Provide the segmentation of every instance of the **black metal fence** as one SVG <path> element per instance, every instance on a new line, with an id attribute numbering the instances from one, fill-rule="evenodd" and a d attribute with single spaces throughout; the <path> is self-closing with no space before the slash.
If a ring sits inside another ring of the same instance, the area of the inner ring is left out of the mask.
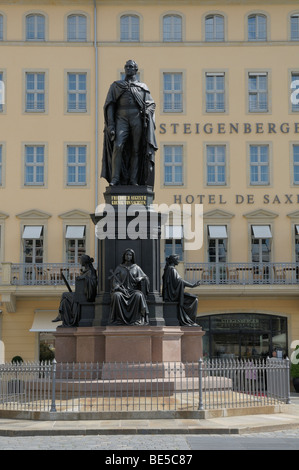
<path id="1" fill-rule="evenodd" d="M 80 364 L 47 363 L 0 364 L 0 410 L 10 410 L 60 412 L 145 411 L 163 411 L 167 410 L 180 411 L 208 410 L 223 408 L 241 408 L 270 405 L 290 402 L 289 360 L 268 359 L 264 361 L 222 360 L 213 359 L 209 360 L 200 360 L 196 363 L 126 363 Z"/>

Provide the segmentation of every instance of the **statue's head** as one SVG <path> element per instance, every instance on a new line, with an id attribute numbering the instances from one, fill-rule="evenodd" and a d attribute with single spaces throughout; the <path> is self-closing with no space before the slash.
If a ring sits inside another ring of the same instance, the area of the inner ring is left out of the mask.
<path id="1" fill-rule="evenodd" d="M 125 65 L 124 68 L 126 72 L 130 69 L 133 68 L 135 74 L 136 73 L 138 72 L 138 64 L 133 60 L 128 60 Z"/>
<path id="2" fill-rule="evenodd" d="M 169 266 L 170 264 L 177 265 L 179 262 L 179 256 L 175 254 L 174 254 L 170 255 L 170 256 L 166 258 L 166 262 Z"/>
<path id="3" fill-rule="evenodd" d="M 134 265 L 135 261 L 135 254 L 134 250 L 133 250 L 129 248 L 128 248 L 124 251 L 122 259 L 123 264 L 126 260 L 126 257 L 127 253 L 131 254 L 131 261 Z"/>
<path id="4" fill-rule="evenodd" d="M 94 261 L 95 260 L 88 255 L 85 254 L 81 256 L 80 261 L 80 262 L 82 266 L 86 266 L 91 265 Z"/>

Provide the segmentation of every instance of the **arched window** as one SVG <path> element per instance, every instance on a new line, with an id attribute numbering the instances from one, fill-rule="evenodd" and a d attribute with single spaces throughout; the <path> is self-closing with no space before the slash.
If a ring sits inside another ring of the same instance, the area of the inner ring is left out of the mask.
<path id="1" fill-rule="evenodd" d="M 166 15 L 163 19 L 163 41 L 168 42 L 175 42 L 182 41 L 182 18 L 178 15 Z"/>
<path id="2" fill-rule="evenodd" d="M 86 41 L 87 39 L 87 20 L 85 15 L 79 14 L 73 14 L 68 16 L 67 21 L 67 40 L 70 41 Z"/>
<path id="3" fill-rule="evenodd" d="M 205 40 L 208 41 L 224 41 L 224 18 L 222 15 L 214 14 L 215 15 L 210 15 L 206 16 L 205 21 Z"/>
<path id="4" fill-rule="evenodd" d="M 259 14 L 253 14 L 248 17 L 248 41 L 255 41 L 253 40 L 262 41 L 266 41 L 267 39 L 267 19 L 265 15 Z"/>
<path id="5" fill-rule="evenodd" d="M 45 18 L 43 15 L 39 14 L 30 14 L 26 16 L 26 40 L 33 41 L 41 41 L 45 40 Z"/>
<path id="6" fill-rule="evenodd" d="M 291 15 L 290 20 L 291 36 L 291 40 L 299 40 L 299 13 L 296 13 Z"/>
<path id="7" fill-rule="evenodd" d="M 120 20 L 120 40 L 123 41 L 130 41 L 135 42 L 139 41 L 140 35 L 140 21 L 138 16 L 134 15 L 123 15 Z"/>

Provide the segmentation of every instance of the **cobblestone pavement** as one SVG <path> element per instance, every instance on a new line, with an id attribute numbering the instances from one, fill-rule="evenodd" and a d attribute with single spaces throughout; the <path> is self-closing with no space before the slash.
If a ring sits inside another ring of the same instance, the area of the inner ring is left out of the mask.
<path id="1" fill-rule="evenodd" d="M 154 454 L 160 451 L 227 450 L 299 450 L 299 429 L 295 430 L 245 434 L 231 436 L 225 435 L 172 435 L 166 434 L 154 436 L 155 435 L 112 435 L 90 436 L 50 436 L 4 437 L 0 436 L 0 450 L 104 450 L 125 451 L 128 456 L 132 450 L 132 455 L 136 455 L 136 451 L 141 450 L 145 450 L 150 451 Z"/>

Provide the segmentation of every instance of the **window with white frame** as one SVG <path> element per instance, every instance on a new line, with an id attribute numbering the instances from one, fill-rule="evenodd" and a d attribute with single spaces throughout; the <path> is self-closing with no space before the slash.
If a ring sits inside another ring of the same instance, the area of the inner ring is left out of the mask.
<path id="1" fill-rule="evenodd" d="M 39 14 L 31 14 L 26 16 L 26 40 L 31 41 L 41 41 L 45 40 L 45 18 L 43 15 Z"/>
<path id="2" fill-rule="evenodd" d="M 163 73 L 163 112 L 183 112 L 183 78 L 182 73 Z"/>
<path id="3" fill-rule="evenodd" d="M 171 255 L 178 255 L 179 260 L 182 261 L 183 259 L 183 227 L 179 225 L 174 225 L 170 226 L 165 226 L 165 236 L 164 251 L 165 259 Z"/>
<path id="4" fill-rule="evenodd" d="M 298 263 L 299 261 L 299 225 L 296 224 L 295 227 L 295 262 Z"/>
<path id="5" fill-rule="evenodd" d="M 225 77 L 224 73 L 206 73 L 206 81 L 205 79 L 206 85 L 206 112 L 225 112 Z"/>
<path id="6" fill-rule="evenodd" d="M 182 18 L 178 15 L 167 15 L 163 17 L 163 41 L 168 42 L 178 42 L 182 41 Z"/>
<path id="7" fill-rule="evenodd" d="M 74 226 L 68 225 L 66 228 L 66 233 L 65 237 L 66 243 L 66 259 L 67 263 L 79 263 L 81 257 L 86 251 L 86 227 L 83 225 L 78 225 Z"/>
<path id="8" fill-rule="evenodd" d="M 267 39 L 267 18 L 265 15 L 259 14 L 253 14 L 248 17 L 248 41 L 266 41 Z"/>
<path id="9" fill-rule="evenodd" d="M 68 80 L 67 84 L 68 90 L 68 97 L 67 108 L 68 112 L 87 112 L 87 73 L 77 73 L 69 72 L 67 80 Z"/>
<path id="10" fill-rule="evenodd" d="M 299 94 L 299 72 L 292 72 L 291 74 L 291 78 L 292 84 L 294 83 L 294 85 L 295 86 L 291 88 L 292 93 L 295 93 L 295 97 L 298 98 Z M 299 102 L 298 104 L 291 102 L 292 109 L 291 107 L 292 112 L 298 112 L 299 110 Z M 295 84 L 294 82 L 296 82 Z"/>
<path id="11" fill-rule="evenodd" d="M 295 184 L 299 184 L 299 142 L 298 144 L 294 144 L 292 145 L 293 157 L 293 183 Z"/>
<path id="12" fill-rule="evenodd" d="M 44 145 L 25 145 L 25 185 L 44 185 L 44 176 L 45 154 L 45 149 Z"/>
<path id="13" fill-rule="evenodd" d="M 183 145 L 164 145 L 164 185 L 183 185 Z"/>
<path id="14" fill-rule="evenodd" d="M 73 14 L 68 16 L 67 21 L 67 40 L 70 41 L 86 41 L 87 39 L 87 19 L 85 15 L 79 14 Z"/>
<path id="15" fill-rule="evenodd" d="M 249 112 L 268 112 L 268 73 L 249 73 L 248 80 L 249 107 Z"/>
<path id="16" fill-rule="evenodd" d="M 272 237 L 271 228 L 269 225 L 251 225 L 251 250 L 252 262 L 259 263 L 266 263 L 270 262 L 271 248 Z"/>
<path id="17" fill-rule="evenodd" d="M 136 15 L 123 15 L 120 19 L 120 39 L 121 41 L 132 42 L 138 42 L 140 38 L 140 21 L 138 16 Z"/>
<path id="18" fill-rule="evenodd" d="M 23 257 L 24 263 L 30 263 L 34 264 L 43 262 L 43 226 L 30 226 L 28 225 L 24 227 L 22 236 L 23 244 Z"/>
<path id="19" fill-rule="evenodd" d="M 226 263 L 227 259 L 227 227 L 224 225 L 209 225 L 208 228 L 208 261 L 214 263 Z"/>
<path id="20" fill-rule="evenodd" d="M 3 73 L 4 72 L 0 71 L 0 112 L 3 112 L 3 108 L 5 100 L 5 86 L 3 78 Z"/>
<path id="21" fill-rule="evenodd" d="M 26 72 L 25 78 L 26 82 L 26 87 L 25 108 L 26 112 L 45 112 L 45 72 Z"/>
<path id="22" fill-rule="evenodd" d="M 299 40 L 299 13 L 295 13 L 291 15 L 290 20 L 291 39 L 296 41 Z"/>
<path id="23" fill-rule="evenodd" d="M 221 15 L 213 14 L 215 15 L 210 15 L 206 16 L 205 21 L 205 40 L 208 41 L 224 41 L 224 17 Z"/>
<path id="24" fill-rule="evenodd" d="M 0 144 L 0 186 L 2 186 L 3 182 L 3 145 Z"/>
<path id="25" fill-rule="evenodd" d="M 86 185 L 86 176 L 87 154 L 87 149 L 85 145 L 67 145 L 67 185 Z"/>
<path id="26" fill-rule="evenodd" d="M 207 145 L 206 148 L 207 157 L 206 155 L 207 167 L 207 185 L 226 185 L 226 145 Z"/>
<path id="27" fill-rule="evenodd" d="M 269 145 L 250 145 L 249 150 L 250 148 L 250 185 L 267 185 L 270 183 L 269 179 L 270 175 L 269 166 Z"/>

